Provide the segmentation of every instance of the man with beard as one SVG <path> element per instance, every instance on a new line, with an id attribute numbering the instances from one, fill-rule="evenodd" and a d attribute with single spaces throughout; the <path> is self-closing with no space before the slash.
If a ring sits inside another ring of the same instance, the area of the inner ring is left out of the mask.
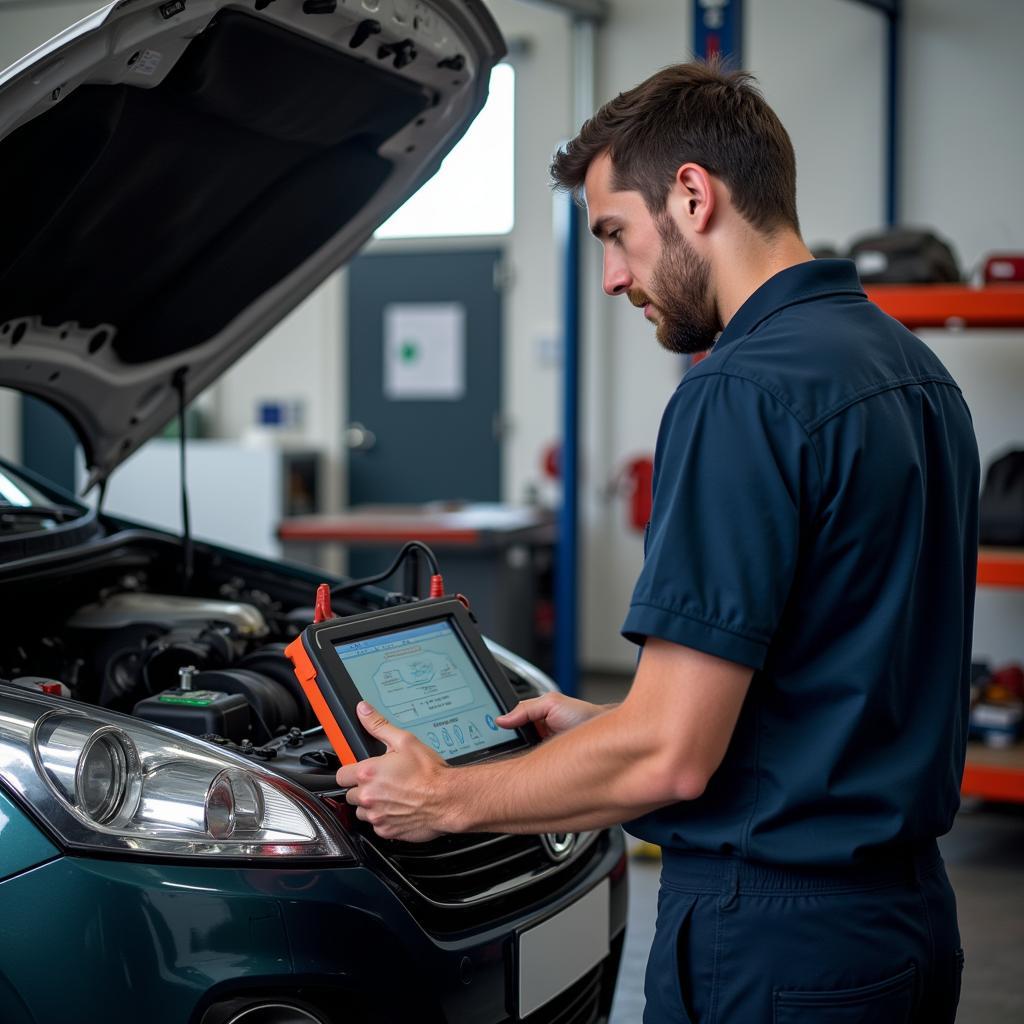
<path id="1" fill-rule="evenodd" d="M 952 826 L 963 769 L 977 534 L 978 457 L 968 410 L 954 381 L 924 344 L 866 300 L 851 262 L 813 259 L 798 234 L 793 145 L 748 76 L 695 62 L 667 68 L 603 106 L 554 160 L 553 179 L 585 200 L 592 231 L 604 247 L 604 289 L 643 308 L 664 348 L 711 354 L 687 373 L 668 403 L 657 440 L 653 508 L 641 571 L 622 632 L 643 647 L 632 688 L 622 704 L 606 709 L 554 694 L 523 702 L 499 724 L 535 722 L 548 741 L 516 760 L 455 768 L 364 704 L 365 727 L 390 747 L 386 754 L 338 773 L 358 814 L 385 837 L 420 841 L 446 831 L 566 832 L 618 823 L 664 850 L 657 931 L 648 966 L 645 1021 L 946 1023 L 955 1017 L 962 963 L 954 900 L 935 841 Z"/>

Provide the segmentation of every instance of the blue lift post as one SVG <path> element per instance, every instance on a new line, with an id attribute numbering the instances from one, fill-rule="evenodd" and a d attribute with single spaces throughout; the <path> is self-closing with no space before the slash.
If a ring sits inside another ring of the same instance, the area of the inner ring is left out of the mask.
<path id="1" fill-rule="evenodd" d="M 563 692 L 573 697 L 578 691 L 578 488 L 580 329 L 580 210 L 572 196 L 568 194 L 566 201 L 565 245 L 563 263 L 564 280 L 563 287 L 563 427 L 559 461 L 559 474 L 562 481 L 562 501 L 559 515 L 555 575 L 555 678 Z"/>
<path id="2" fill-rule="evenodd" d="M 885 213 L 887 226 L 894 227 L 899 221 L 900 164 L 898 141 L 899 137 L 900 85 L 899 65 L 901 49 L 903 0 L 851 0 L 861 5 L 869 7 L 882 13 L 887 18 L 887 29 L 885 159 L 886 202 Z"/>
<path id="3" fill-rule="evenodd" d="M 708 59 L 720 55 L 733 67 L 742 67 L 743 0 L 693 0 L 693 52 L 701 58 Z"/>
<path id="4" fill-rule="evenodd" d="M 555 622 L 554 671 L 557 682 L 565 694 L 576 695 L 579 685 L 578 643 L 579 525 L 579 475 L 581 275 L 581 211 L 571 195 L 566 197 L 564 222 L 562 330 L 563 350 L 563 383 L 562 436 L 559 467 L 563 494 L 558 520 L 558 538 L 555 566 Z M 578 125 L 593 113 L 593 94 L 595 29 L 608 15 L 607 0 L 544 0 L 549 5 L 563 9 L 573 17 L 573 96 L 574 118 Z"/>
<path id="5" fill-rule="evenodd" d="M 729 67 L 742 68 L 743 12 L 742 0 L 712 0 L 704 3 L 693 0 L 693 54 L 706 60 L 720 56 Z M 704 357 L 704 354 L 682 356 L 683 374 Z"/>
<path id="6" fill-rule="evenodd" d="M 899 203 L 900 189 L 899 132 L 901 97 L 899 66 L 901 53 L 903 0 L 851 0 L 861 5 L 869 7 L 882 13 L 887 20 L 885 160 L 885 185 L 886 193 L 885 214 L 887 227 L 898 225 L 900 213 Z"/>
<path id="7" fill-rule="evenodd" d="M 887 114 L 886 137 L 886 223 L 891 227 L 899 223 L 900 207 L 899 115 L 901 98 L 899 69 L 902 29 L 902 0 L 891 0 L 886 9 L 887 19 Z"/>

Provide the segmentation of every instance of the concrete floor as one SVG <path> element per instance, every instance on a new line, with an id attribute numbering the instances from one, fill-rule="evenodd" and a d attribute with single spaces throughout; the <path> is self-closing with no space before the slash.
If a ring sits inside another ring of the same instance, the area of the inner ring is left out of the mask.
<path id="1" fill-rule="evenodd" d="M 1007 1024 L 1024 1020 L 1024 806 L 994 805 L 972 802 L 963 807 L 950 834 L 939 841 L 947 870 L 957 896 L 960 928 L 965 954 L 963 989 L 957 1021 L 961 1024 Z M 653 936 L 660 865 L 656 862 L 630 859 L 630 910 L 626 944 L 610 1024 L 639 1024 L 643 1011 L 643 977 L 649 947 Z M 621 699 L 627 684 L 621 679 L 603 677 L 586 679 L 581 691 L 587 699 L 604 702 Z"/>

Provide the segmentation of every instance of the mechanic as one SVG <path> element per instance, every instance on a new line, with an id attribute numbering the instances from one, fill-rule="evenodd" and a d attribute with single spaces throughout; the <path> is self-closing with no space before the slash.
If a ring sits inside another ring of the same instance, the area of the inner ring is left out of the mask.
<path id="1" fill-rule="evenodd" d="M 978 455 L 968 411 L 957 385 L 926 346 L 866 299 L 850 261 L 813 259 L 798 233 L 793 145 L 749 76 L 699 62 L 668 67 L 602 107 L 552 163 L 554 183 L 585 198 L 591 229 L 604 248 L 604 290 L 642 308 L 663 347 L 677 353 L 711 352 L 687 373 L 665 410 L 656 447 L 653 509 L 641 572 L 622 632 L 643 648 L 627 699 L 609 709 L 555 694 L 523 702 L 499 724 L 536 723 L 547 741 L 516 759 L 456 768 L 364 704 L 361 719 L 389 752 L 338 772 L 358 815 L 384 837 L 424 841 L 444 832 L 547 832 L 590 829 L 626 821 L 629 832 L 663 847 L 662 889 L 646 981 L 646 1022 L 845 1020 L 946 1022 L 955 1019 L 962 961 L 954 898 L 935 841 L 952 826 L 964 762 L 977 535 Z"/>

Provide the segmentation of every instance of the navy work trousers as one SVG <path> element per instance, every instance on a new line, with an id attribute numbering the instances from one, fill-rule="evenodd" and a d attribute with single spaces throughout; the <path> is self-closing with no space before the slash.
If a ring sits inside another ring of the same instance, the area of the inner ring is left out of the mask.
<path id="1" fill-rule="evenodd" d="M 937 846 L 933 845 L 861 868 L 777 868 L 728 858 L 664 851 L 656 933 L 646 973 L 644 1024 L 932 1024 L 951 1024 L 955 1019 L 963 963 L 953 894 Z"/>

